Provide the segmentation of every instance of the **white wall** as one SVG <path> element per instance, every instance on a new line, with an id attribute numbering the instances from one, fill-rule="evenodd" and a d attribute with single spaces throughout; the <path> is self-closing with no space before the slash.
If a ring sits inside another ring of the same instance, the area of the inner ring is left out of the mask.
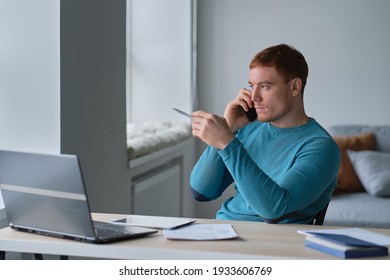
<path id="1" fill-rule="evenodd" d="M 268 46 L 281 43 L 292 44 L 304 54 L 309 65 L 309 74 L 305 97 L 307 113 L 316 119 L 326 127 L 335 124 L 390 124 L 390 96 L 388 84 L 390 73 L 389 69 L 390 61 L 390 18 L 387 13 L 390 9 L 390 1 L 382 0 L 367 1 L 363 0 L 293 0 L 280 0 L 276 1 L 262 0 L 199 0 L 198 13 L 198 83 L 199 107 L 222 115 L 226 103 L 237 95 L 240 89 L 247 85 L 249 61 L 255 53 Z M 199 203 L 197 207 L 197 216 L 213 217 L 221 202 L 212 203 Z M 200 152 L 204 146 L 200 144 L 199 148 Z"/>
<path id="2" fill-rule="evenodd" d="M 0 139 L 0 149 L 36 150 L 48 152 L 58 152 L 60 148 L 60 100 L 59 28 L 59 1 L 45 0 L 30 1 L 26 0 L 0 0 L 0 36 L 1 40 L 0 49 L 0 130 L 2 135 Z"/>
<path id="3" fill-rule="evenodd" d="M 60 151 L 60 86 L 59 31 L 59 0 L 0 0 L 0 129 L 1 133 L 0 140 L 0 149 L 23 150 L 57 153 Z M 0 208 L 4 207 L 0 193 Z"/>

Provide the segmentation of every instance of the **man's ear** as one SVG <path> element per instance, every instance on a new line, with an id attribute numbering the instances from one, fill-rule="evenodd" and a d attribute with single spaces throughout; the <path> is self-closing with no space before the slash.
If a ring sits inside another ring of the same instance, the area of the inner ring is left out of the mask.
<path id="1" fill-rule="evenodd" d="M 294 96 L 294 97 L 298 95 L 302 92 L 302 82 L 300 78 L 295 78 L 290 81 L 291 83 L 292 96 Z"/>

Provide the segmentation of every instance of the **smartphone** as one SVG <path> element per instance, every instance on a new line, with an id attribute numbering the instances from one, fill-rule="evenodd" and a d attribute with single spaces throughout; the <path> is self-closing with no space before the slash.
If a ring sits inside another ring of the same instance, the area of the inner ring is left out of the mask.
<path id="1" fill-rule="evenodd" d="M 256 110 L 253 106 L 252 108 L 249 108 L 249 110 L 245 112 L 246 116 L 250 122 L 251 122 L 257 119 L 257 115 Z"/>
<path id="2" fill-rule="evenodd" d="M 252 122 L 257 119 L 257 114 L 256 110 L 253 106 L 255 105 L 253 104 L 252 103 L 252 107 L 251 109 L 250 107 L 248 111 L 245 111 L 246 116 L 249 121 Z M 252 92 L 248 89 L 246 89 L 246 90 Z"/>

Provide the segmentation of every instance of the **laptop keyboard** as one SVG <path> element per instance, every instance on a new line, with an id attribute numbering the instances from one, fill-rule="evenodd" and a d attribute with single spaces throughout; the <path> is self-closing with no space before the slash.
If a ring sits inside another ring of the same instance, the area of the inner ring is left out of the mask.
<path id="1" fill-rule="evenodd" d="M 117 239 L 118 238 L 131 235 L 131 232 L 125 229 L 124 227 L 111 224 L 105 222 L 95 221 L 94 220 L 94 225 L 95 235 L 98 239 L 103 240 Z"/>
<path id="2" fill-rule="evenodd" d="M 130 237 L 143 236 L 158 232 L 157 230 L 147 229 L 143 228 L 131 227 L 104 222 L 97 221 L 93 221 L 94 225 L 95 235 L 96 239 L 101 242 L 105 242 L 118 240 L 132 238 Z"/>
<path id="3" fill-rule="evenodd" d="M 125 235 L 130 235 L 131 233 L 127 231 L 119 230 L 104 228 L 97 228 L 96 226 L 95 231 L 96 237 L 102 240 L 106 240 L 121 237 Z"/>

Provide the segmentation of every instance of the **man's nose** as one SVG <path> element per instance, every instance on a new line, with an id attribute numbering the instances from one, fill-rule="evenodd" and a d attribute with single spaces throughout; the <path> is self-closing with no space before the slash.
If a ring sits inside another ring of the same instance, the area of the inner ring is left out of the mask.
<path id="1" fill-rule="evenodd" d="M 253 102 L 257 102 L 262 100 L 260 89 L 256 88 L 255 87 L 252 91 L 252 95 L 251 98 Z"/>

